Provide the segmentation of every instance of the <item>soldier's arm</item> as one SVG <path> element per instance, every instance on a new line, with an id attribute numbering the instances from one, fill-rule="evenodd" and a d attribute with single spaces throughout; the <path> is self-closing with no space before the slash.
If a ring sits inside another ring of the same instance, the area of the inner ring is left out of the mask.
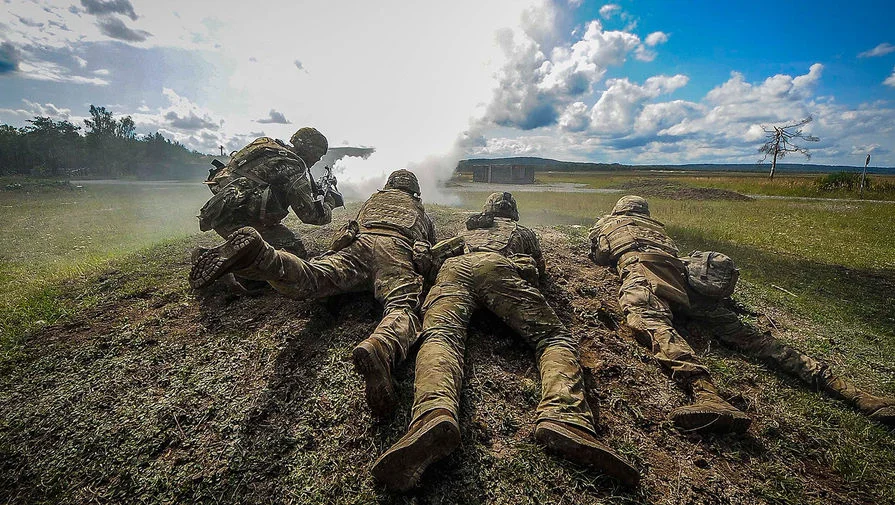
<path id="1" fill-rule="evenodd" d="M 526 228 L 522 228 L 526 251 L 523 252 L 530 255 L 535 261 L 538 269 L 539 276 L 543 276 L 546 270 L 546 266 L 540 246 L 538 236 L 533 230 Z"/>
<path id="2" fill-rule="evenodd" d="M 588 237 L 591 243 L 591 258 L 596 264 L 603 265 L 611 265 L 611 259 L 608 242 L 602 232 L 604 220 L 602 217 L 591 229 L 588 235 Z"/>
<path id="3" fill-rule="evenodd" d="M 332 212 L 333 202 L 324 200 L 319 208 L 315 203 L 311 188 L 306 176 L 301 176 L 293 179 L 287 192 L 288 204 L 303 223 L 309 224 L 322 225 L 330 223 L 332 219 Z"/>

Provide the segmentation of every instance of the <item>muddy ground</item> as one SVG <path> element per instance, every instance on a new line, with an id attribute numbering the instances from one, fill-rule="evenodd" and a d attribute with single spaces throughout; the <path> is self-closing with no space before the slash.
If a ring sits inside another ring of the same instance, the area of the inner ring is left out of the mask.
<path id="1" fill-rule="evenodd" d="M 681 200 L 722 200 L 745 201 L 751 200 L 754 198 L 734 191 L 715 188 L 694 187 L 674 181 L 658 179 L 640 179 L 623 183 L 618 187 L 625 192 L 632 192 L 645 197 L 654 197 Z"/>
<path id="2" fill-rule="evenodd" d="M 817 436 L 818 425 L 786 404 L 808 393 L 798 382 L 778 376 L 750 359 L 694 338 L 714 370 L 738 369 L 720 379 L 722 394 L 753 417 L 754 423 L 745 436 L 701 435 L 677 431 L 665 418 L 673 408 L 686 403 L 686 397 L 623 323 L 616 299 L 618 281 L 612 272 L 589 262 L 582 228 L 538 228 L 550 273 L 543 289 L 559 316 L 580 341 L 590 404 L 599 412 L 598 437 L 632 460 L 645 477 L 639 490 L 627 490 L 595 472 L 544 454 L 532 437 L 539 386 L 533 353 L 496 318 L 480 312 L 471 322 L 461 416 L 463 446 L 425 474 L 420 491 L 407 496 L 392 496 L 374 485 L 368 471 L 377 456 L 403 434 L 412 397 L 412 358 L 397 370 L 402 407 L 393 420 L 372 420 L 363 400 L 362 382 L 351 367 L 350 350 L 373 330 L 381 311 L 370 295 L 347 295 L 319 301 L 293 301 L 268 291 L 259 296 L 238 296 L 218 287 L 199 293 L 189 291 L 186 282 L 191 248 L 216 241 L 211 235 L 162 245 L 117 264 L 99 276 L 63 285 L 60 302 L 75 308 L 67 320 L 29 335 L 23 355 L 0 372 L 0 503 L 654 503 L 667 504 L 760 503 L 887 503 L 895 493 L 880 493 L 879 481 L 893 478 L 869 468 L 865 480 L 845 481 L 828 456 L 830 439 Z M 830 399 L 823 430 L 839 420 L 860 417 Z M 441 237 L 452 235 L 464 218 L 458 212 L 437 215 Z M 305 228 L 310 246 L 320 251 L 331 228 Z M 879 444 L 895 444 L 893 433 L 867 422 Z M 774 314 L 777 325 L 794 325 L 784 314 Z"/>

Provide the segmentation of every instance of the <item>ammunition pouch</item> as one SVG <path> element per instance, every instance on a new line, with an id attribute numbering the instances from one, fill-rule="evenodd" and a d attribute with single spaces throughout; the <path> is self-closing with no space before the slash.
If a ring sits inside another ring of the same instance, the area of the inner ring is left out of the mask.
<path id="1" fill-rule="evenodd" d="M 357 221 L 351 220 L 347 223 L 334 234 L 332 243 L 330 247 L 330 251 L 338 251 L 344 249 L 353 243 L 356 239 L 359 232 L 359 227 Z"/>
<path id="2" fill-rule="evenodd" d="M 508 259 L 512 262 L 520 276 L 531 285 L 535 287 L 539 287 L 539 274 L 536 262 L 533 257 L 527 254 L 512 254 Z"/>

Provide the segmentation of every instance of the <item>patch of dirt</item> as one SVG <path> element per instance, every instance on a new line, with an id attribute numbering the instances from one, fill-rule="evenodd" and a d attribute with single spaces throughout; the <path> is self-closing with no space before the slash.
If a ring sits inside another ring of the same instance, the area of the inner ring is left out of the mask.
<path id="1" fill-rule="evenodd" d="M 712 188 L 692 187 L 673 181 L 658 179 L 638 179 L 620 184 L 618 188 L 646 197 L 655 197 L 680 200 L 721 200 L 744 201 L 754 200 L 753 198 L 734 191 Z"/>
<path id="2" fill-rule="evenodd" d="M 540 382 L 533 351 L 491 314 L 480 312 L 472 319 L 467 342 L 464 389 L 461 398 L 462 447 L 425 473 L 421 488 L 411 497 L 391 496 L 375 486 L 368 472 L 376 458 L 405 432 L 413 394 L 413 354 L 395 370 L 401 407 L 393 420 L 372 419 L 364 402 L 363 385 L 350 362 L 351 349 L 373 330 L 382 312 L 370 294 L 340 296 L 320 301 L 294 301 L 268 290 L 257 296 L 236 296 L 220 286 L 195 294 L 185 286 L 191 248 L 216 242 L 211 236 L 154 248 L 90 281 L 68 286 L 67 303 L 91 298 L 97 301 L 62 324 L 40 330 L 27 340 L 28 352 L 0 382 L 0 503 L 462 503 L 479 500 L 492 503 L 780 503 L 795 495 L 807 502 L 879 503 L 879 497 L 842 478 L 822 458 L 824 441 L 766 404 L 762 390 L 779 382 L 774 377 L 729 383 L 721 392 L 753 417 L 753 426 L 745 437 L 701 435 L 676 431 L 665 417 L 687 398 L 625 324 L 617 302 L 619 283 L 614 272 L 589 262 L 582 231 L 538 228 L 550 275 L 541 289 L 562 320 L 580 340 L 589 403 L 598 414 L 598 437 L 631 459 L 644 475 L 641 489 L 627 490 L 594 472 L 544 454 L 532 438 Z M 441 210 L 436 216 L 441 239 L 459 230 L 465 215 Z M 326 228 L 300 227 L 310 249 L 319 251 L 339 221 Z M 731 352 L 714 356 L 734 367 L 759 368 Z M 793 494 L 782 494 L 780 475 L 795 481 Z"/>

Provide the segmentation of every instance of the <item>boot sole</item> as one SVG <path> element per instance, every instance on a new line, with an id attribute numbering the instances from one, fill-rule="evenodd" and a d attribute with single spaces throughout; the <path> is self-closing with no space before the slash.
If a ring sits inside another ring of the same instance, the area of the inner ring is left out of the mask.
<path id="1" fill-rule="evenodd" d="M 747 415 L 741 414 L 725 412 L 699 411 L 692 411 L 676 416 L 672 412 L 672 419 L 674 423 L 678 428 L 690 431 L 700 432 L 733 433 L 743 433 L 747 431 L 751 424 L 752 420 Z"/>
<path id="2" fill-rule="evenodd" d="M 612 450 L 594 441 L 586 439 L 557 423 L 543 422 L 537 426 L 535 433 L 535 439 L 549 450 L 577 463 L 589 465 L 629 486 L 635 486 L 639 483 L 640 475 L 636 468 L 635 468 L 615 454 Z"/>
<path id="3" fill-rule="evenodd" d="M 356 370 L 363 378 L 365 382 L 365 393 L 367 403 L 374 415 L 381 417 L 387 417 L 395 411 L 397 404 L 393 383 L 389 370 L 381 361 L 376 351 L 367 347 L 365 343 L 361 343 L 352 353 L 352 359 Z"/>
<path id="4" fill-rule="evenodd" d="M 895 406 L 885 406 L 887 407 L 882 407 L 876 410 L 872 413 L 867 416 L 872 420 L 888 426 L 895 426 Z"/>
<path id="5" fill-rule="evenodd" d="M 201 289 L 210 285 L 219 278 L 228 273 L 231 267 L 246 256 L 254 249 L 250 246 L 257 242 L 256 231 L 244 228 L 238 230 L 229 236 L 226 242 L 216 247 L 209 249 L 200 248 L 195 256 L 195 260 L 189 275 L 189 285 L 195 289 Z"/>
<path id="6" fill-rule="evenodd" d="M 374 478 L 392 491 L 406 492 L 415 487 L 428 466 L 450 454 L 459 446 L 460 440 L 459 426 L 454 419 L 446 415 L 436 417 L 425 424 L 411 436 L 402 439 L 380 457 L 374 464 L 372 471 Z"/>

